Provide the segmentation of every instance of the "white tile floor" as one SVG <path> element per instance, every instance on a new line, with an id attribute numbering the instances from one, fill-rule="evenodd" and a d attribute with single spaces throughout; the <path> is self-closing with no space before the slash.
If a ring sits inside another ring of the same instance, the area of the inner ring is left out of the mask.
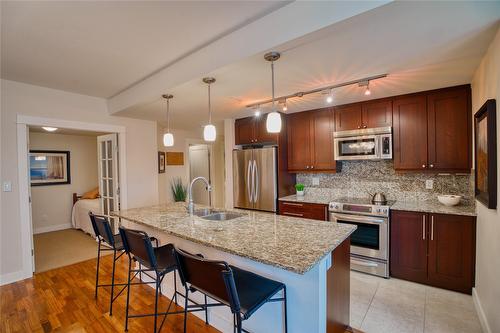
<path id="1" fill-rule="evenodd" d="M 481 328 L 471 296 L 393 278 L 385 279 L 352 271 L 351 276 L 351 326 L 366 333 L 390 333 L 394 332 L 401 333 L 411 332 L 428 333 L 470 333 L 481 332 Z"/>

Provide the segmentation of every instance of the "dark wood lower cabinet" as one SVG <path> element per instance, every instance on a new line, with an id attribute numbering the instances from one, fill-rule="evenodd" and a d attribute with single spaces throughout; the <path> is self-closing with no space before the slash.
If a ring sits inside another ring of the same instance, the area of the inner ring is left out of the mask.
<path id="1" fill-rule="evenodd" d="M 294 217 L 313 219 L 326 221 L 328 218 L 327 211 L 328 213 L 328 205 L 324 204 L 308 203 L 304 203 L 292 201 L 279 201 L 279 214 L 282 215 Z"/>
<path id="2" fill-rule="evenodd" d="M 393 211 L 391 215 L 390 240 L 390 271 L 392 277 L 403 279 L 470 294 L 474 285 L 475 259 L 475 232 L 476 224 L 475 217 L 441 214 L 401 211 Z"/>

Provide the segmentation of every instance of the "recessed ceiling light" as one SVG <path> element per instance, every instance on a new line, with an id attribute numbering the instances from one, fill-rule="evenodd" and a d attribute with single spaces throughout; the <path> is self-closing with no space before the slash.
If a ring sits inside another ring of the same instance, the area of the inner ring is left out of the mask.
<path id="1" fill-rule="evenodd" d="M 42 127 L 45 131 L 52 132 L 56 131 L 57 129 L 58 131 L 58 128 L 52 127 Z"/>

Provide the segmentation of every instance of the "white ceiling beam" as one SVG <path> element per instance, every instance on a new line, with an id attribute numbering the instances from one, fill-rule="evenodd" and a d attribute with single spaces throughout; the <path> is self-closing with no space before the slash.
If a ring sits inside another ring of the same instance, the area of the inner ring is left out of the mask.
<path id="1" fill-rule="evenodd" d="M 172 88 L 196 78 L 201 77 L 219 68 L 272 48 L 341 21 L 391 2 L 391 1 L 323 1 L 319 2 L 293 2 L 223 37 L 183 58 L 171 65 L 162 69 L 122 92 L 108 99 L 108 111 L 112 114 L 158 99 L 160 95 Z M 200 24 L 209 24 L 211 18 L 207 18 L 207 21 Z M 182 27 L 179 27 L 178 33 L 182 33 Z M 168 43 L 168 37 L 163 42 Z"/>

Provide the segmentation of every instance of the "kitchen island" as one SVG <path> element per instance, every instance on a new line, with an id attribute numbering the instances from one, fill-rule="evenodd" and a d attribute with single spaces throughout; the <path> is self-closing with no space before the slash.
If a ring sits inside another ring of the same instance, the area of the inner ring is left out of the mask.
<path id="1" fill-rule="evenodd" d="M 121 219 L 121 224 L 127 227 L 146 231 L 150 235 L 158 238 L 161 244 L 172 243 L 176 246 L 190 252 L 203 254 L 206 258 L 224 260 L 231 264 L 281 282 L 285 283 L 287 288 L 288 326 L 290 333 L 309 332 L 343 332 L 349 325 L 349 287 L 350 263 L 349 256 L 350 234 L 355 230 L 355 226 L 283 216 L 262 212 L 234 210 L 240 216 L 230 220 L 220 221 L 208 220 L 195 215 L 189 216 L 184 203 L 137 208 L 112 213 Z M 267 303 L 248 320 L 244 322 L 244 328 L 252 332 L 283 332 L 282 308 L 280 303 Z M 232 332 L 232 315 L 228 307 L 217 307 L 209 309 L 209 321 L 212 326 L 224 332 Z M 166 277 L 163 282 L 162 291 L 169 298 L 173 292 L 173 279 Z M 196 293 L 192 297 L 197 301 L 202 301 L 202 294 Z M 203 319 L 203 311 L 196 314 Z"/>

